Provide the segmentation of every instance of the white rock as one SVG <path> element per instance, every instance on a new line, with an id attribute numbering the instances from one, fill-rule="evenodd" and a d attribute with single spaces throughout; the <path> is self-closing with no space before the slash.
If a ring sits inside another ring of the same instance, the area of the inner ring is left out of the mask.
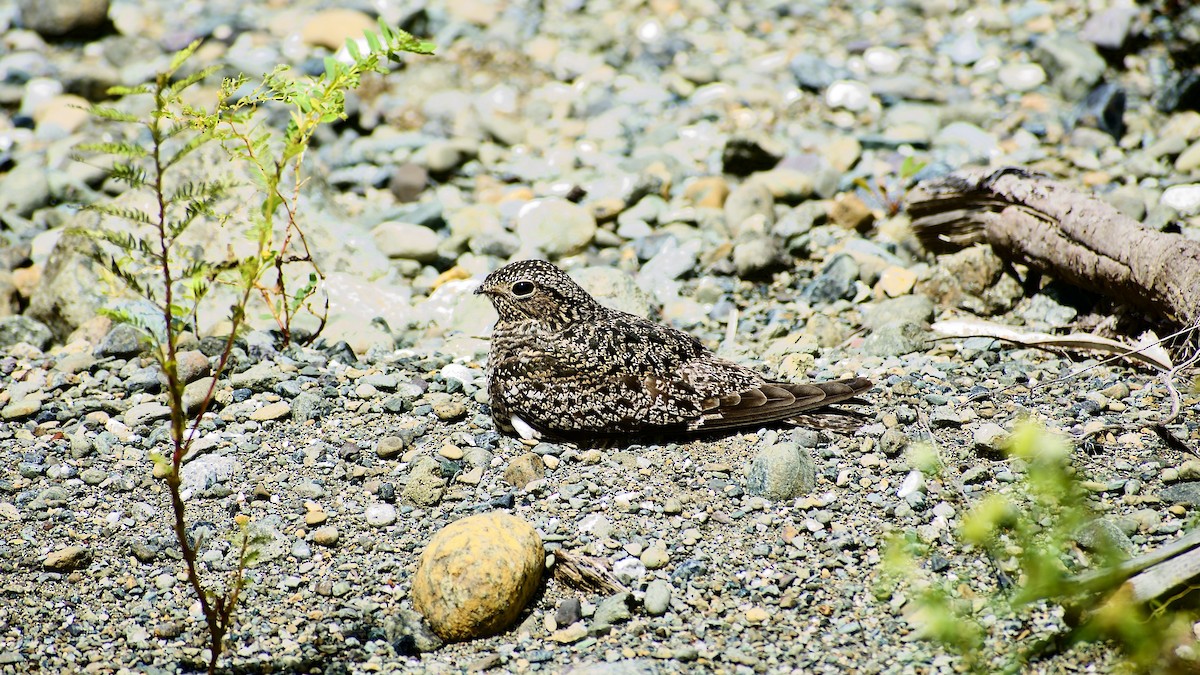
<path id="1" fill-rule="evenodd" d="M 912 470 L 906 477 L 898 492 L 898 497 L 905 498 L 909 495 L 924 490 L 924 477 L 922 472 L 918 470 Z"/>
<path id="2" fill-rule="evenodd" d="M 1162 204 L 1170 207 L 1182 216 L 1191 216 L 1200 214 L 1200 183 L 1171 186 L 1163 192 L 1161 199 Z"/>
<path id="3" fill-rule="evenodd" d="M 1031 63 L 1005 65 L 998 71 L 998 78 L 1003 86 L 1010 90 L 1021 92 L 1032 90 L 1046 82 L 1046 73 L 1040 65 Z"/>
<path id="4" fill-rule="evenodd" d="M 864 83 L 850 80 L 839 80 L 834 82 L 826 89 L 825 98 L 826 104 L 833 108 L 839 108 L 855 112 L 863 111 L 870 106 L 872 99 L 871 91 Z"/>

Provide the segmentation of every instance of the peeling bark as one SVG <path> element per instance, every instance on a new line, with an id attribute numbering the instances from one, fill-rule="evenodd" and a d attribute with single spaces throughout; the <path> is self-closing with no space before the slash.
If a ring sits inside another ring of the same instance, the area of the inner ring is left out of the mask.
<path id="1" fill-rule="evenodd" d="M 989 243 L 998 255 L 1183 326 L 1195 324 L 1200 317 L 1200 243 L 1178 235 L 1149 230 L 1097 197 L 1082 193 L 1066 185 L 1013 168 L 994 170 L 960 170 L 947 176 L 922 182 L 910 194 L 908 208 L 918 240 L 932 252 L 946 252 L 977 243 Z"/>

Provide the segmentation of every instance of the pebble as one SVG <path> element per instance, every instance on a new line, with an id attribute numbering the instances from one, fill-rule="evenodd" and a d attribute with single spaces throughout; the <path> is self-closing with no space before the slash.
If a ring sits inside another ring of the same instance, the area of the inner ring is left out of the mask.
<path id="1" fill-rule="evenodd" d="M 859 276 L 859 266 L 850 255 L 842 254 L 837 254 L 826 263 L 819 274 L 809 283 L 805 287 L 802 293 L 802 297 L 812 303 L 831 303 L 837 300 L 850 299 L 857 293 L 855 283 Z"/>
<path id="2" fill-rule="evenodd" d="M 883 270 L 877 283 L 877 288 L 890 298 L 895 298 L 908 295 L 916 284 L 917 278 L 916 272 L 910 269 L 896 266 L 889 266 Z"/>
<path id="3" fill-rule="evenodd" d="M 563 644 L 569 644 L 577 642 L 588 636 L 588 628 L 581 622 L 577 622 L 566 627 L 555 631 L 549 637 L 550 640 Z"/>
<path id="4" fill-rule="evenodd" d="M 47 570 L 57 572 L 63 572 L 81 569 L 90 565 L 93 559 L 93 552 L 88 548 L 80 546 L 71 546 L 59 549 L 47 554 L 42 566 Z"/>
<path id="5" fill-rule="evenodd" d="M 746 489 L 750 494 L 764 497 L 776 501 L 791 499 L 809 493 L 815 486 L 815 467 L 807 451 L 792 443 L 779 443 L 763 449 L 752 461 L 746 478 Z"/>
<path id="6" fill-rule="evenodd" d="M 379 224 L 372 231 L 372 237 L 379 251 L 390 258 L 410 259 L 422 262 L 431 262 L 437 259 L 441 241 L 437 233 L 430 228 L 417 224 L 391 221 Z"/>
<path id="7" fill-rule="evenodd" d="M 1009 435 L 1007 430 L 998 424 L 994 423 L 983 423 L 978 426 L 973 433 L 973 443 L 977 449 L 993 453 L 1001 453 Z"/>
<path id="8" fill-rule="evenodd" d="M 41 410 L 42 402 L 40 398 L 31 396 L 12 402 L 0 409 L 0 417 L 6 420 L 16 420 L 23 419 L 34 416 Z"/>
<path id="9" fill-rule="evenodd" d="M 177 376 L 185 383 L 191 383 L 211 375 L 211 364 L 209 358 L 202 352 L 198 350 L 182 350 L 177 353 L 176 360 Z"/>
<path id="10" fill-rule="evenodd" d="M 670 557 L 667 551 L 659 545 L 652 545 L 644 550 L 640 555 L 640 559 L 647 569 L 652 570 L 660 569 L 666 566 L 670 562 Z"/>
<path id="11" fill-rule="evenodd" d="M 375 449 L 377 456 L 381 459 L 392 459 L 402 454 L 408 445 L 401 436 L 386 436 L 378 441 Z"/>
<path id="12" fill-rule="evenodd" d="M 770 620 L 770 615 L 766 610 L 761 607 L 756 606 L 751 608 L 745 612 L 745 619 L 748 624 L 760 624 Z"/>
<path id="13" fill-rule="evenodd" d="M 526 453 L 512 460 L 504 471 L 504 479 L 511 485 L 519 490 L 524 490 L 531 482 L 545 478 L 545 464 L 541 456 L 533 453 Z"/>
<path id="14" fill-rule="evenodd" d="M 1160 498 L 1165 502 L 1186 504 L 1190 506 L 1200 506 L 1200 482 L 1189 481 L 1177 483 L 1164 488 L 1159 493 Z"/>
<path id="15" fill-rule="evenodd" d="M 441 421 L 453 421 L 461 418 L 468 412 L 465 405 L 461 400 L 452 399 L 441 401 L 433 405 L 433 412 Z"/>
<path id="16" fill-rule="evenodd" d="M 831 83 L 826 90 L 824 101 L 830 108 L 839 109 L 844 109 L 854 112 L 862 112 L 872 105 L 873 98 L 869 89 L 864 83 L 851 80 L 840 80 Z"/>
<path id="17" fill-rule="evenodd" d="M 305 513 L 304 520 L 305 524 L 309 526 L 319 526 L 325 523 L 328 519 L 328 514 L 318 505 L 312 504 Z"/>
<path id="18" fill-rule="evenodd" d="M 267 404 L 257 409 L 249 415 L 249 419 L 256 421 L 262 421 L 277 420 L 289 416 L 291 412 L 291 404 L 286 401 L 279 401 Z"/>
<path id="19" fill-rule="evenodd" d="M 516 232 L 521 242 L 542 253 L 552 260 L 578 253 L 591 242 L 596 232 L 596 223 L 592 214 L 582 207 L 562 199 L 549 197 L 530 201 L 521 208 L 517 215 Z"/>
<path id="20" fill-rule="evenodd" d="M 609 626 L 627 621 L 632 617 L 630 610 L 631 595 L 626 592 L 620 592 L 603 598 L 598 604 L 592 617 L 592 623 L 596 626 Z"/>
<path id="21" fill-rule="evenodd" d="M 766 185 L 760 181 L 750 180 L 734 188 L 724 201 L 724 210 L 726 227 L 733 236 L 737 236 L 751 219 L 757 219 L 759 229 L 766 229 L 775 222 L 774 209 L 774 197 Z"/>
<path id="22" fill-rule="evenodd" d="M 1200 183 L 1175 185 L 1165 189 L 1160 200 L 1162 204 L 1174 210 L 1182 216 L 1192 216 L 1200 214 Z"/>
<path id="23" fill-rule="evenodd" d="M 365 517 L 367 524 L 373 527 L 385 527 L 396 522 L 397 517 L 397 513 L 396 509 L 393 505 L 384 503 L 385 504 L 373 504 L 367 507 L 365 511 Z"/>
<path id="24" fill-rule="evenodd" d="M 645 576 L 647 569 L 645 565 L 637 558 L 631 556 L 622 559 L 613 564 L 613 575 L 621 582 L 627 585 L 631 585 L 635 584 Z"/>
<path id="25" fill-rule="evenodd" d="M 313 540 L 316 544 L 326 547 L 336 547 L 339 543 L 339 531 L 336 526 L 330 525 L 324 525 L 313 531 Z"/>
<path id="26" fill-rule="evenodd" d="M 167 406 L 155 401 L 149 401 L 137 404 L 131 407 L 124 413 L 123 420 L 125 425 L 131 428 L 135 428 L 153 421 L 170 418 L 171 413 L 171 409 Z"/>
<path id="27" fill-rule="evenodd" d="M 305 23 L 301 32 L 301 39 L 308 44 L 324 47 L 331 50 L 339 50 L 348 39 L 361 39 L 365 30 L 378 31 L 378 25 L 367 14 L 353 9 L 336 8 L 324 10 L 314 13 Z"/>
<path id="28" fill-rule="evenodd" d="M 875 217 L 874 212 L 865 204 L 861 198 L 853 194 L 845 194 L 838 198 L 830 207 L 829 216 L 831 221 L 848 229 L 861 231 L 867 229 L 874 223 Z"/>
<path id="29" fill-rule="evenodd" d="M 98 357 L 130 358 L 139 354 L 144 346 L 145 333 L 131 325 L 123 323 L 115 323 L 96 348 L 95 352 Z"/>
<path id="30" fill-rule="evenodd" d="M 543 567 L 544 554 L 541 539 L 533 527 L 521 519 L 504 513 L 494 512 L 463 518 L 443 528 L 430 540 L 420 558 L 413 579 L 413 607 L 426 618 L 435 633 L 444 639 L 454 641 L 486 636 L 505 630 L 514 622 L 537 590 Z"/>
<path id="31" fill-rule="evenodd" d="M 787 266 L 787 261 L 780 253 L 779 243 L 771 237 L 763 236 L 750 236 L 735 245 L 733 252 L 733 261 L 735 273 L 741 279 L 756 279 L 767 278 L 774 272 L 783 269 Z"/>
<path id="32" fill-rule="evenodd" d="M 556 625 L 563 626 L 568 626 L 580 621 L 583 617 L 581 604 L 578 598 L 570 597 L 560 601 L 555 611 L 554 617 Z"/>
<path id="33" fill-rule="evenodd" d="M 1047 79 L 1045 70 L 1039 65 L 1035 63 L 1015 63 L 1001 67 L 998 73 L 998 79 L 1005 88 L 1020 92 L 1032 91 L 1045 83 Z"/>
<path id="34" fill-rule="evenodd" d="M 97 31 L 106 23 L 109 6 L 109 0 L 17 0 L 23 26 L 46 37 L 55 38 L 74 33 L 84 33 Z"/>
<path id="35" fill-rule="evenodd" d="M 926 346 L 931 337 L 929 331 L 920 324 L 903 320 L 895 320 L 887 323 L 873 330 L 864 341 L 862 347 L 864 353 L 881 357 L 895 357 L 923 350 Z"/>
<path id="36" fill-rule="evenodd" d="M 673 587 L 666 581 L 659 579 L 655 579 L 648 584 L 643 601 L 643 605 L 647 614 L 651 616 L 660 616 L 664 614 L 669 610 Z"/>
<path id="37" fill-rule="evenodd" d="M 446 482 L 442 475 L 442 468 L 440 463 L 431 457 L 421 456 L 413 464 L 408 481 L 403 489 L 403 497 L 420 506 L 430 506 L 440 501 L 443 495 Z"/>

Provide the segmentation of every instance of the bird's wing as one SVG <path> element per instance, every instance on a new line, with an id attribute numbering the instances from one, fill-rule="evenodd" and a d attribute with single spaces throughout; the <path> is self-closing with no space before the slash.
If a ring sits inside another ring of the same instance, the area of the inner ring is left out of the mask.
<path id="1" fill-rule="evenodd" d="M 688 431 L 706 431 L 759 425 L 802 417 L 810 424 L 813 417 L 810 413 L 836 403 L 853 401 L 853 397 L 870 389 L 871 382 L 864 378 L 851 378 L 838 381 L 807 384 L 771 382 L 736 393 L 708 399 L 704 402 L 702 414 L 688 424 Z M 831 413 L 854 414 L 831 409 Z"/>

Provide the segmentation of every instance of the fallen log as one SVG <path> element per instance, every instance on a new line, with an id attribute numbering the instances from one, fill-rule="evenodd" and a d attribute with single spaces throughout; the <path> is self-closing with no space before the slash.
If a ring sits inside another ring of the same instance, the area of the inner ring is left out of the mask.
<path id="1" fill-rule="evenodd" d="M 929 251 L 945 252 L 982 242 L 991 245 L 996 254 L 1182 326 L 1195 325 L 1200 317 L 1200 243 L 1179 235 L 1149 230 L 1099 198 L 1078 191 L 1062 183 L 1030 174 L 1014 167 L 995 170 L 964 169 L 939 178 L 923 181 L 910 193 L 908 209 L 916 236 Z"/>

